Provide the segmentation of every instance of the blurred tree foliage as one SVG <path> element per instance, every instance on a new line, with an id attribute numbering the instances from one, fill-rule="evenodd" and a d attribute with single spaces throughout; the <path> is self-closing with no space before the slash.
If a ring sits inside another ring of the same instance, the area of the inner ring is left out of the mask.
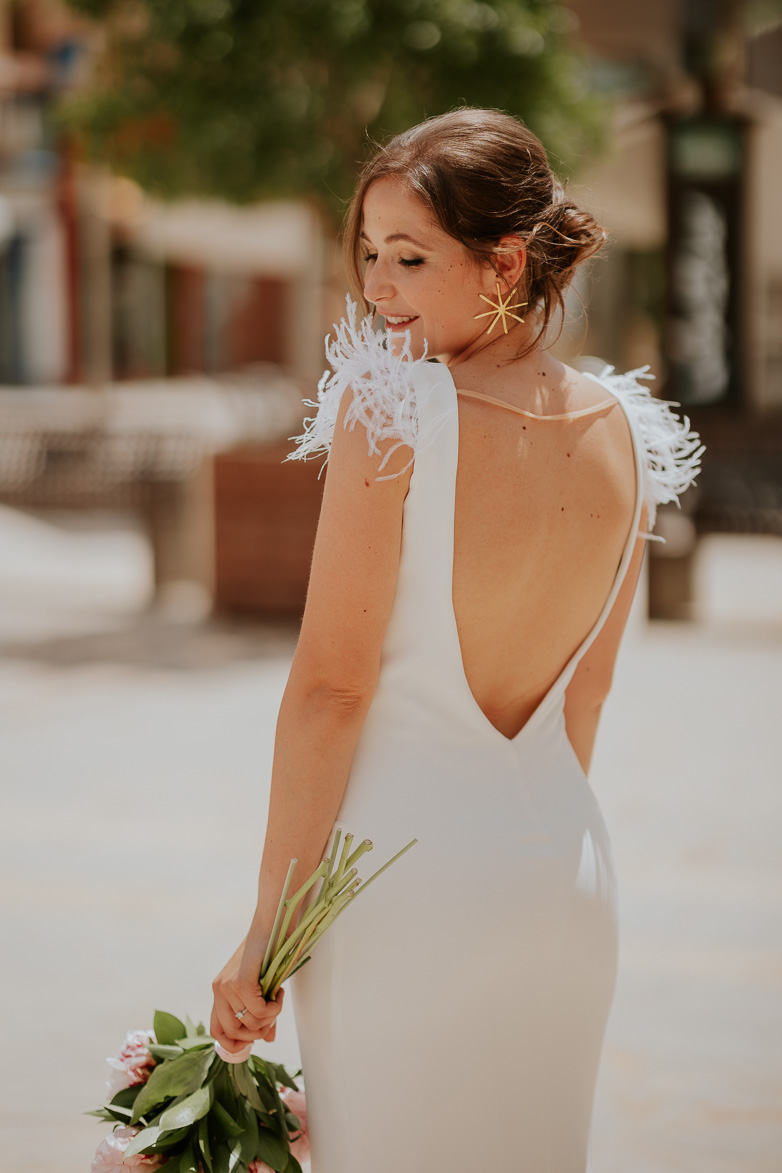
<path id="1" fill-rule="evenodd" d="M 164 196 L 209 195 L 242 202 L 264 197 L 316 194 L 336 212 L 351 193 L 358 167 L 371 145 L 430 116 L 464 104 L 502 108 L 520 116 L 544 141 L 558 170 L 570 171 L 601 142 L 606 105 L 590 93 L 588 67 L 573 42 L 576 17 L 554 0 L 117 0 L 70 0 L 71 5 L 100 24 L 104 42 L 89 89 L 69 98 L 64 114 L 91 156 L 138 180 L 147 190 Z"/>

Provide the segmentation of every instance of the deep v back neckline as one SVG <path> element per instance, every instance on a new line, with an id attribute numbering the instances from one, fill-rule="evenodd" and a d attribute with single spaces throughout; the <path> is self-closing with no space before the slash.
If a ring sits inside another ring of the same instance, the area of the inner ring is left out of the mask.
<path id="1" fill-rule="evenodd" d="M 624 580 L 635 546 L 643 503 L 643 449 L 626 404 L 594 375 L 587 375 L 610 394 L 610 398 L 593 407 L 559 417 L 533 417 L 542 419 L 573 418 L 603 410 L 619 402 L 627 423 L 633 445 L 635 474 L 635 507 L 624 549 L 607 598 L 594 624 L 572 653 L 529 717 L 515 735 L 509 737 L 496 727 L 480 706 L 471 687 L 466 673 L 453 598 L 456 485 L 458 470 L 460 429 L 458 391 L 448 368 L 442 367 L 447 376 L 445 383 L 450 400 L 449 409 L 453 415 L 455 452 L 452 464 L 452 483 L 442 489 L 449 494 L 450 506 L 448 514 L 450 573 L 448 580 L 448 600 L 447 617 L 451 644 L 458 669 L 459 684 L 466 696 L 467 702 L 489 734 L 510 747 L 517 746 L 539 722 L 569 683 L 580 660 L 597 637 L 611 610 Z M 480 398 L 526 416 L 532 413 L 469 391 L 470 396 Z"/>

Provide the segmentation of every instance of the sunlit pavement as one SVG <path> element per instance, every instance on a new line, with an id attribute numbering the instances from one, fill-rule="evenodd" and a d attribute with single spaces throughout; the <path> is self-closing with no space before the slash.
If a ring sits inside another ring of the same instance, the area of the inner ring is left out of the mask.
<path id="1" fill-rule="evenodd" d="M 0 510 L 0 770 L 3 798 L 0 850 L 5 1027 L 0 1099 L 0 1153 L 8 1173 L 84 1173 L 106 1126 L 80 1113 L 103 1098 L 104 1057 L 114 1052 L 128 1028 L 150 1025 L 154 1007 L 202 1018 L 208 1013 L 211 978 L 242 936 L 251 909 L 264 823 L 276 712 L 295 640 L 294 628 L 197 622 L 202 600 L 190 588 L 172 592 L 155 611 L 148 608 L 149 558 L 140 534 L 117 519 L 59 523 Z M 777 1173 L 782 1167 L 782 850 L 782 543 L 757 539 L 712 539 L 703 546 L 699 573 L 705 620 L 697 625 L 646 624 L 636 615 L 623 648 L 591 775 L 612 836 L 620 881 L 622 934 L 620 972 L 599 1085 L 592 1153 L 593 1173 Z M 295 1030 L 288 1007 L 273 1054 L 296 1067 Z M 476 1108 L 474 1137 L 478 1153 L 480 1126 L 503 1126 Z"/>

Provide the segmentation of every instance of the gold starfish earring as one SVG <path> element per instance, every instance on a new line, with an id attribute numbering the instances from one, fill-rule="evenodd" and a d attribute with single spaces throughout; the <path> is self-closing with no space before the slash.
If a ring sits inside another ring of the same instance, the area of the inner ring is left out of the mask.
<path id="1" fill-rule="evenodd" d="M 509 331 L 507 320 L 508 316 L 523 324 L 524 319 L 512 311 L 528 306 L 528 302 L 511 305 L 511 299 L 517 295 L 515 289 L 509 292 L 507 298 L 503 301 L 499 282 L 496 287 L 498 297 L 496 302 L 482 294 L 478 296 L 492 308 L 488 311 L 475 315 L 474 320 L 491 316 L 493 319 L 485 333 L 490 335 L 497 323 L 501 321 L 506 336 Z"/>

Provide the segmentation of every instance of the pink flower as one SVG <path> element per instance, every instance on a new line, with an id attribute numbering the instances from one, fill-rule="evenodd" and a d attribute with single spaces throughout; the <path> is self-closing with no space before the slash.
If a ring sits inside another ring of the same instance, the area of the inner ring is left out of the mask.
<path id="1" fill-rule="evenodd" d="M 136 1167 L 151 1172 L 160 1168 L 164 1163 L 164 1158 L 160 1156 L 137 1155 L 131 1156 L 125 1163 L 124 1158 L 125 1151 L 133 1138 L 137 1135 L 139 1129 L 121 1126 L 117 1128 L 103 1140 L 96 1153 L 90 1168 L 90 1173 L 114 1173 L 118 1170 Z"/>
<path id="2" fill-rule="evenodd" d="M 282 1088 L 281 1096 L 287 1108 L 298 1118 L 301 1127 L 299 1132 L 291 1134 L 291 1151 L 301 1165 L 310 1158 L 310 1146 L 305 1093 L 286 1088 Z"/>
<path id="3" fill-rule="evenodd" d="M 106 1060 L 113 1071 L 107 1082 L 111 1098 L 122 1089 L 146 1082 L 156 1061 L 148 1050 L 148 1043 L 154 1038 L 150 1032 L 141 1029 L 128 1033 L 122 1048 L 117 1056 Z"/>
<path id="4" fill-rule="evenodd" d="M 273 1173 L 269 1166 L 262 1162 L 258 1161 L 252 1161 L 248 1167 L 248 1173 Z"/>

